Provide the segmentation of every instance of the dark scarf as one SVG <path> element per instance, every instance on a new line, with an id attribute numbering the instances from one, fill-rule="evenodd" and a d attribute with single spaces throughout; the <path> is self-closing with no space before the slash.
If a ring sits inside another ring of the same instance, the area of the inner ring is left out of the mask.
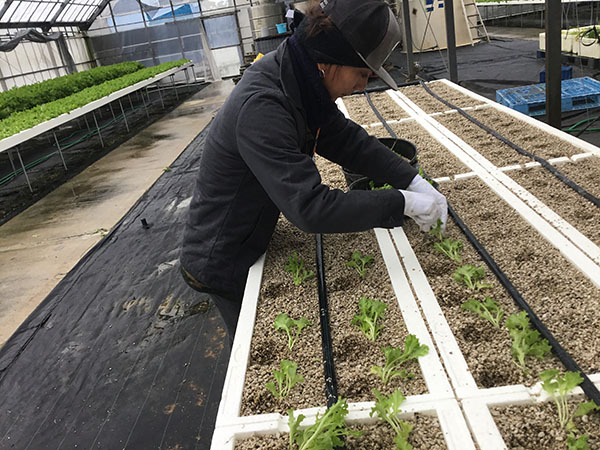
<path id="1" fill-rule="evenodd" d="M 287 40 L 294 71 L 301 93 L 302 105 L 306 112 L 308 127 L 314 134 L 320 128 L 328 123 L 337 112 L 337 107 L 334 101 L 332 101 L 320 75 L 317 64 L 311 57 L 295 35 L 294 35 Z"/>

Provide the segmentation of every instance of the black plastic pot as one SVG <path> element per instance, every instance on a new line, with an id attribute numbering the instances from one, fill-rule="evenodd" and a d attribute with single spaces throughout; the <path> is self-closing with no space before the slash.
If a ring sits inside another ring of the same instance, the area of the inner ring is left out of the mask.
<path id="1" fill-rule="evenodd" d="M 379 141 L 387 147 L 408 161 L 413 167 L 418 168 L 417 153 L 417 147 L 411 142 L 403 139 L 389 138 L 379 138 Z M 370 179 L 361 174 L 353 172 L 342 166 L 342 170 L 346 180 L 349 190 L 359 189 L 364 190 L 369 189 L 369 185 Z"/>

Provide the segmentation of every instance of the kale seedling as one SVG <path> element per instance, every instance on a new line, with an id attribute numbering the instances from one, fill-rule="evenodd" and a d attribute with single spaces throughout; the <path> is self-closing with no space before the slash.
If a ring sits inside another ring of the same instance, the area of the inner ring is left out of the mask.
<path id="1" fill-rule="evenodd" d="M 304 381 L 303 375 L 297 374 L 297 364 L 291 361 L 283 359 L 280 363 L 280 370 L 274 370 L 273 373 L 277 386 L 272 382 L 266 383 L 266 388 L 277 398 L 286 397 L 294 386 L 298 383 Z"/>
<path id="2" fill-rule="evenodd" d="M 305 327 L 312 325 L 306 318 L 301 318 L 297 320 L 292 319 L 285 313 L 281 313 L 275 318 L 274 325 L 275 331 L 284 330 L 288 337 L 288 347 L 290 351 L 291 351 L 301 332 Z"/>
<path id="3" fill-rule="evenodd" d="M 305 416 L 301 414 L 295 419 L 293 409 L 288 410 L 289 417 L 288 424 L 290 429 L 289 436 L 289 450 L 331 450 L 345 445 L 341 438 L 347 435 L 356 436 L 360 436 L 363 432 L 347 429 L 344 419 L 348 412 L 348 406 L 346 400 L 340 397 L 335 404 L 328 408 L 326 412 L 321 416 L 317 415 L 315 424 L 308 427 L 303 430 L 299 429 L 300 423 L 304 420 Z"/>
<path id="4" fill-rule="evenodd" d="M 542 388 L 552 396 L 557 407 L 559 423 L 564 430 L 569 433 L 573 433 L 572 439 L 574 444 L 580 440 L 588 440 L 582 438 L 575 440 L 574 434 L 577 430 L 573 421 L 575 418 L 583 416 L 593 410 L 600 410 L 600 407 L 596 405 L 593 401 L 584 402 L 579 404 L 576 409 L 569 410 L 568 399 L 568 393 L 584 381 L 578 372 L 567 371 L 564 375 L 559 375 L 559 370 L 552 369 L 543 371 L 540 375 L 542 382 Z"/>
<path id="5" fill-rule="evenodd" d="M 375 341 L 380 331 L 384 327 L 376 325 L 379 318 L 383 318 L 387 305 L 383 302 L 362 296 L 359 301 L 359 308 L 360 314 L 354 316 L 352 320 L 352 324 L 358 326 L 368 339 Z"/>
<path id="6" fill-rule="evenodd" d="M 539 332 L 530 328 L 530 319 L 525 311 L 510 315 L 505 322 L 512 340 L 511 349 L 511 353 L 516 360 L 515 362 L 520 369 L 526 372 L 525 357 L 532 356 L 541 359 L 551 351 L 551 347 L 546 339 L 542 339 Z"/>
<path id="7" fill-rule="evenodd" d="M 383 367 L 373 365 L 371 368 L 371 372 L 377 375 L 381 378 L 384 385 L 385 385 L 394 378 L 398 376 L 405 379 L 413 378 L 415 374 L 410 374 L 404 369 L 396 370 L 403 364 L 409 361 L 428 354 L 429 349 L 427 345 L 420 345 L 418 338 L 413 335 L 408 335 L 405 340 L 404 351 L 403 348 L 387 346 L 382 349 L 384 353 L 386 361 Z"/>
<path id="8" fill-rule="evenodd" d="M 364 278 L 367 269 L 366 266 L 372 263 L 374 258 L 372 255 L 363 255 L 360 251 L 356 251 L 352 253 L 350 261 L 346 262 L 346 266 L 355 268 L 361 278 Z"/>
<path id="9" fill-rule="evenodd" d="M 441 219 L 438 219 L 436 224 L 433 228 L 432 226 L 431 230 L 427 233 L 439 242 L 442 242 L 444 239 L 442 228 L 442 223 Z M 455 241 L 458 242 L 460 241 Z M 462 243 L 461 246 L 462 248 Z"/>
<path id="10" fill-rule="evenodd" d="M 499 328 L 504 312 L 501 306 L 496 303 L 491 297 L 487 296 L 483 302 L 473 299 L 468 300 L 461 305 L 461 309 L 467 310 L 476 313 L 479 317 L 489 321 L 495 328 Z"/>
<path id="11" fill-rule="evenodd" d="M 454 280 L 459 283 L 464 283 L 469 289 L 474 290 L 480 290 L 486 288 L 490 288 L 494 287 L 490 284 L 480 282 L 485 278 L 485 271 L 483 266 L 479 267 L 472 265 L 463 265 L 454 272 L 453 277 Z"/>
<path id="12" fill-rule="evenodd" d="M 462 242 L 458 240 L 454 242 L 451 238 L 446 238 L 439 242 L 434 243 L 434 248 L 454 261 L 458 263 L 462 263 L 461 251 L 462 249 Z"/>
<path id="13" fill-rule="evenodd" d="M 408 438 L 413 429 L 413 425 L 398 418 L 398 416 L 401 412 L 400 406 L 406 399 L 399 390 L 395 390 L 388 398 L 385 394 L 380 393 L 377 389 L 373 389 L 373 393 L 377 399 L 370 413 L 370 418 L 376 413 L 382 419 L 391 425 L 396 434 L 394 440 L 397 450 L 412 450 L 413 446 L 408 443 Z"/>
<path id="14" fill-rule="evenodd" d="M 393 189 L 395 188 L 391 185 L 387 183 L 383 184 L 384 185 L 380 187 L 376 187 L 374 181 L 372 180 L 370 181 L 369 182 L 369 186 L 370 190 L 384 190 Z"/>
<path id="15" fill-rule="evenodd" d="M 300 258 L 296 252 L 294 252 L 293 255 L 288 258 L 289 263 L 285 266 L 285 270 L 291 273 L 293 277 L 295 285 L 298 286 L 304 281 L 315 276 L 313 271 L 307 271 L 304 265 L 304 260 Z"/>
<path id="16" fill-rule="evenodd" d="M 578 437 L 577 438 L 574 432 L 570 432 L 568 436 L 566 441 L 568 450 L 590 450 L 588 442 L 590 436 L 584 434 Z"/>

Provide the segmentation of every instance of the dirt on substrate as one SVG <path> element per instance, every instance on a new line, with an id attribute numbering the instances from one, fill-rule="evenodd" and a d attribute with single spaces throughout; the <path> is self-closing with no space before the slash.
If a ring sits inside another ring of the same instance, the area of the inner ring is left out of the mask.
<path id="1" fill-rule="evenodd" d="M 350 450 L 370 450 L 391 449 L 395 448 L 393 430 L 387 423 L 377 422 L 373 424 L 352 424 L 348 427 L 353 430 L 362 431 L 362 436 L 356 437 L 347 437 L 345 441 L 345 449 Z M 447 448 L 439 422 L 436 417 L 417 413 L 403 420 L 413 424 L 414 428 L 409 437 L 409 442 L 415 450 L 442 450 Z M 289 436 L 286 432 L 272 435 L 255 435 L 247 439 L 237 442 L 235 448 L 237 450 L 289 450 Z"/>
<path id="2" fill-rule="evenodd" d="M 421 86 L 409 86 L 400 88 L 400 92 L 409 98 L 413 102 L 428 114 L 447 111 L 452 109 L 433 97 Z M 447 101 L 460 108 L 473 107 L 485 104 L 442 83 L 437 82 L 426 84 L 433 92 Z"/>
<path id="3" fill-rule="evenodd" d="M 568 261 L 561 254 L 557 249 L 546 240 L 478 178 L 471 178 L 440 185 L 441 190 L 462 219 L 475 235 L 548 328 L 586 373 L 594 373 L 600 371 L 600 336 L 598 332 L 600 325 L 600 290 Z"/>
<path id="4" fill-rule="evenodd" d="M 360 125 L 369 125 L 380 122 L 376 115 L 368 103 L 365 96 L 362 93 L 350 96 L 344 97 L 343 101 L 348 111 L 350 119 Z"/>
<path id="5" fill-rule="evenodd" d="M 565 432 L 561 428 L 558 421 L 557 408 L 553 401 L 532 405 L 516 405 L 505 407 L 496 407 L 490 408 L 491 412 L 508 448 L 518 450 L 563 450 L 567 449 Z M 600 413 L 591 413 L 574 421 L 578 430 L 577 437 L 584 433 L 589 436 L 589 448 L 595 450 L 600 448 Z M 569 402 L 569 408 L 574 409 L 579 402 Z"/>
<path id="6" fill-rule="evenodd" d="M 371 93 L 370 96 L 371 100 L 376 108 L 383 117 L 388 121 L 395 120 L 400 120 L 411 116 L 406 112 L 385 92 Z"/>
<path id="7" fill-rule="evenodd" d="M 600 197 L 600 156 L 592 156 L 586 158 L 578 159 L 576 164 L 563 164 L 558 167 L 560 171 L 583 188 L 597 197 Z"/>
<path id="8" fill-rule="evenodd" d="M 568 222 L 597 245 L 600 245 L 600 209 L 558 179 L 544 168 L 538 167 L 529 169 L 509 171 L 505 173 Z M 580 162 L 575 163 L 561 163 L 556 168 L 561 171 L 568 166 L 579 167 Z M 595 179 L 600 178 L 600 168 L 597 168 Z"/>

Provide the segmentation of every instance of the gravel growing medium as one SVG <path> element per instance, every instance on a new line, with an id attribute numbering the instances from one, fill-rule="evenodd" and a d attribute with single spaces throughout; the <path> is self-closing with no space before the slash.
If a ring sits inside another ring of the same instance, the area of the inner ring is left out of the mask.
<path id="1" fill-rule="evenodd" d="M 508 448 L 513 449 L 529 449 L 562 450 L 566 449 L 566 436 L 560 427 L 557 416 L 557 410 L 554 402 L 547 402 L 542 404 L 530 405 L 517 405 L 506 407 L 497 407 L 491 408 L 491 412 Z M 600 414 L 592 413 L 574 421 L 580 434 L 587 434 L 590 438 L 588 442 L 590 449 L 600 449 Z M 570 408 L 576 408 L 575 403 L 569 403 Z"/>
<path id="2" fill-rule="evenodd" d="M 351 120 L 361 125 L 368 125 L 380 122 L 380 121 L 377 117 L 368 103 L 365 96 L 361 93 L 356 95 L 348 96 L 343 98 L 344 103 L 348 111 Z"/>
<path id="3" fill-rule="evenodd" d="M 422 414 L 414 414 L 411 418 L 403 419 L 414 426 L 409 438 L 409 442 L 415 450 L 440 450 L 447 449 L 439 423 L 436 417 Z M 350 429 L 364 432 L 360 437 L 347 437 L 345 446 L 346 450 L 375 450 L 396 448 L 393 442 L 394 433 L 390 426 L 385 423 L 379 422 L 372 424 L 350 425 Z M 236 450 L 289 450 L 289 434 L 280 433 L 275 435 L 263 436 L 253 436 L 236 444 Z"/>
<path id="4" fill-rule="evenodd" d="M 386 92 L 380 92 L 376 93 L 370 94 L 371 101 L 372 101 L 376 108 L 380 113 L 386 120 L 398 120 L 410 117 L 408 113 L 407 113 L 395 102 L 391 98 Z"/>
<path id="5" fill-rule="evenodd" d="M 425 89 L 420 86 L 410 86 L 400 88 L 400 92 L 408 97 L 414 103 L 428 114 L 447 111 L 451 109 L 443 103 L 439 101 L 429 94 Z M 431 83 L 427 86 L 436 94 L 452 104 L 461 108 L 472 107 L 485 104 L 477 100 L 441 83 Z"/>
<path id="6" fill-rule="evenodd" d="M 537 167 L 528 169 L 511 171 L 507 172 L 510 177 L 548 206 L 597 245 L 600 245 L 600 209 L 584 198 L 559 180 L 546 169 Z M 562 172 L 565 167 L 570 166 L 579 167 L 579 163 L 566 163 L 556 166 Z"/>
<path id="7" fill-rule="evenodd" d="M 560 171 L 596 197 L 600 197 L 600 157 L 596 156 L 591 156 L 593 157 L 584 158 L 577 161 L 576 164 L 564 164 L 560 165 Z"/>
<path id="8" fill-rule="evenodd" d="M 598 372 L 600 367 L 600 336 L 598 332 L 600 324 L 600 290 L 564 258 L 557 249 L 545 240 L 508 205 L 502 201 L 477 177 L 440 185 L 450 203 L 484 246 L 565 349 L 570 352 L 583 370 L 588 373 Z"/>

